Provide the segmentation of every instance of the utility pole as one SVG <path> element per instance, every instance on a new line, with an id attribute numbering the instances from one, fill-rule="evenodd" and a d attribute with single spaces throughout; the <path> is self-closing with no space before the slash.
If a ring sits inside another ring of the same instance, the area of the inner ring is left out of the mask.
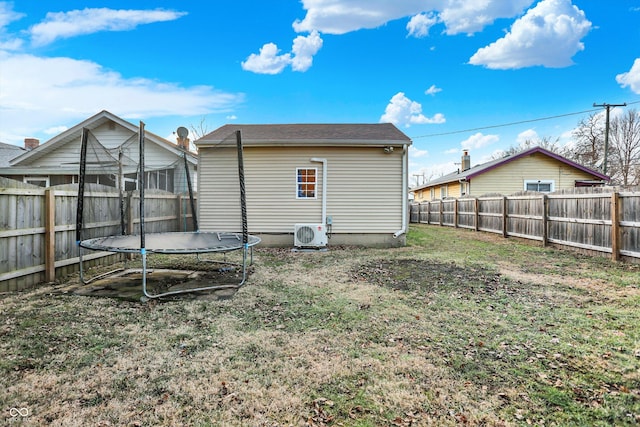
<path id="1" fill-rule="evenodd" d="M 613 107 L 626 106 L 626 103 L 620 104 L 610 104 L 606 103 L 600 104 L 593 103 L 593 107 L 602 107 L 606 109 L 605 137 L 604 155 L 604 159 L 603 172 L 606 176 L 607 172 L 608 153 L 609 137 L 609 127 L 610 109 Z"/>

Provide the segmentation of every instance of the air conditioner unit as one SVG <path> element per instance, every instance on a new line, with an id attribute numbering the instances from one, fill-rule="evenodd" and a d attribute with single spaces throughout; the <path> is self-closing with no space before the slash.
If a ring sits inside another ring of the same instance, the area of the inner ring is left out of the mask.
<path id="1" fill-rule="evenodd" d="M 325 224 L 294 224 L 294 246 L 304 248 L 316 248 L 325 247 L 327 244 L 327 236 Z"/>

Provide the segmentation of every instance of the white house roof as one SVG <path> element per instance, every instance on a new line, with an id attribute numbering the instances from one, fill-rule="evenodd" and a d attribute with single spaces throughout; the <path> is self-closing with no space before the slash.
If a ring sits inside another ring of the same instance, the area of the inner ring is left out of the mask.
<path id="1" fill-rule="evenodd" d="M 196 146 L 231 145 L 236 143 L 235 132 L 240 129 L 243 146 L 313 146 L 376 146 L 399 145 L 411 145 L 411 139 L 391 123 L 377 123 L 375 124 L 228 124 L 221 127 L 195 141 Z"/>
<path id="2" fill-rule="evenodd" d="M 47 155 L 66 143 L 80 137 L 83 127 L 91 130 L 95 129 L 107 122 L 111 121 L 135 133 L 139 131 L 139 126 L 131 123 L 105 110 L 104 110 L 74 126 L 42 144 L 36 148 L 10 160 L 10 166 L 15 167 L 27 167 L 35 160 Z M 146 141 L 150 141 L 172 152 L 177 156 L 181 156 L 183 152 L 181 148 L 167 140 L 146 130 L 145 131 Z M 196 155 L 192 153 L 188 153 L 188 161 L 194 165 L 197 161 Z"/>

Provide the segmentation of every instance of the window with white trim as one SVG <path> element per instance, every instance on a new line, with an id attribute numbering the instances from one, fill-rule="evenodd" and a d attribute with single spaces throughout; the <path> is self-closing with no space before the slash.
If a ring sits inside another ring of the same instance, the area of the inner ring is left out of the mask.
<path id="1" fill-rule="evenodd" d="M 296 199 L 315 199 L 317 191 L 317 168 L 296 168 Z"/>
<path id="2" fill-rule="evenodd" d="M 23 182 L 28 184 L 35 185 L 41 187 L 49 187 L 50 184 L 49 177 L 45 176 L 26 176 L 23 178 Z"/>
<path id="3" fill-rule="evenodd" d="M 435 188 L 432 187 L 430 190 L 430 199 L 433 200 L 435 199 Z"/>
<path id="4" fill-rule="evenodd" d="M 549 193 L 554 191 L 555 187 L 555 180 L 524 180 L 524 191 L 533 191 L 545 193 Z"/>
<path id="5" fill-rule="evenodd" d="M 440 198 L 443 199 L 447 197 L 448 191 L 448 186 L 445 184 L 440 187 Z"/>

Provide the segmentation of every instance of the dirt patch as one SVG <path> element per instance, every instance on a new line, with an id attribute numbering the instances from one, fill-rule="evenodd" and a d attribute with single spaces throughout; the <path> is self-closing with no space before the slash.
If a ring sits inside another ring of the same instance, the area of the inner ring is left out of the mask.
<path id="1" fill-rule="evenodd" d="M 487 268 L 477 267 L 462 267 L 452 263 L 446 263 L 430 260 L 406 259 L 389 259 L 372 261 L 358 267 L 352 273 L 352 278 L 356 281 L 365 280 L 373 284 L 390 288 L 396 290 L 431 290 L 451 286 L 452 284 L 481 285 L 488 291 L 496 290 L 501 279 L 500 274 Z"/>

